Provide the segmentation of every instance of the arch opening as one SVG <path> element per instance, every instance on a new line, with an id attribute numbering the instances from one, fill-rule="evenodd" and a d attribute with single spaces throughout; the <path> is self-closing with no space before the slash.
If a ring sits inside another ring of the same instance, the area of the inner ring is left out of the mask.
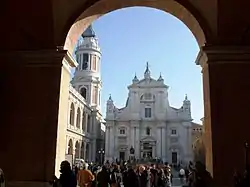
<path id="1" fill-rule="evenodd" d="M 73 155 L 73 143 L 72 139 L 70 139 L 68 145 L 68 153 L 69 155 Z"/>
<path id="2" fill-rule="evenodd" d="M 75 145 L 75 158 L 80 158 L 80 145 L 78 141 L 77 141 Z"/>
<path id="3" fill-rule="evenodd" d="M 205 20 L 203 19 L 201 15 L 194 11 L 190 11 L 194 8 L 190 5 L 185 5 L 185 6 L 178 2 L 173 0 L 163 1 L 149 1 L 143 0 L 123 1 L 119 1 L 101 0 L 85 10 L 75 15 L 75 19 L 66 27 L 68 31 L 66 36 L 63 37 L 65 42 L 63 48 L 73 54 L 74 47 L 76 44 L 79 37 L 86 28 L 94 21 L 100 17 L 110 12 L 124 8 L 133 7 L 145 7 L 158 9 L 163 11 L 172 15 L 184 23 L 188 27 L 195 37 L 197 42 L 200 47 L 204 46 L 205 43 L 209 35 L 210 31 L 209 27 Z"/>
<path id="4" fill-rule="evenodd" d="M 74 127 L 74 122 L 75 112 L 75 108 L 73 103 L 71 103 L 70 110 L 70 125 L 73 125 Z"/>
<path id="5" fill-rule="evenodd" d="M 76 127 L 79 128 L 80 128 L 80 124 L 81 112 L 79 107 L 77 110 L 77 114 Z"/>

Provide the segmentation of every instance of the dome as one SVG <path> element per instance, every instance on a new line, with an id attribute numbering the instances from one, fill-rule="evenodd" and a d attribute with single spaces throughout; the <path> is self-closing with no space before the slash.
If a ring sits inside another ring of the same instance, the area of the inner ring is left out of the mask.
<path id="1" fill-rule="evenodd" d="M 82 37 L 84 38 L 89 37 L 96 37 L 95 33 L 92 27 L 92 25 L 91 25 L 82 33 Z"/>
<path id="2" fill-rule="evenodd" d="M 94 31 L 91 25 L 82 33 L 81 37 L 83 38 L 79 41 L 78 45 L 77 50 L 90 50 L 88 49 L 93 50 L 99 52 L 100 52 L 100 48 L 99 45 L 98 40 Z"/>

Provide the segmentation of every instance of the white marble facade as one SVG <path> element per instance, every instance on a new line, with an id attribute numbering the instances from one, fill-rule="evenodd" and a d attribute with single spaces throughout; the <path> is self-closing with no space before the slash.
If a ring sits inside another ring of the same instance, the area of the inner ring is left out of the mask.
<path id="1" fill-rule="evenodd" d="M 100 96 L 100 92 L 102 87 L 100 73 L 100 64 L 101 54 L 97 39 L 95 34 L 91 26 L 82 34 L 76 49 L 76 60 L 79 64 L 75 71 L 74 76 L 71 82 L 69 90 L 68 119 L 68 123 L 66 135 L 66 139 L 68 147 L 66 148 L 65 153 L 67 155 L 72 155 L 73 161 L 76 158 L 84 159 L 85 161 L 92 162 L 99 161 L 101 155 L 97 155 L 99 151 L 104 149 L 104 129 L 102 128 L 103 124 L 103 118 L 100 109 Z"/>
<path id="2" fill-rule="evenodd" d="M 161 76 L 156 80 L 151 77 L 149 68 L 147 64 L 143 79 L 139 80 L 135 75 L 131 85 L 128 86 L 128 96 L 125 107 L 118 109 L 110 96 L 107 102 L 105 144 L 105 159 L 110 161 L 115 159 L 122 160 L 128 160 L 131 155 L 137 159 L 150 158 L 156 158 L 160 159 L 164 162 L 185 164 L 192 160 L 193 160 L 192 144 L 191 104 L 186 95 L 181 107 L 177 109 L 169 105 L 168 94 L 168 86 L 164 84 L 164 80 Z M 134 148 L 135 153 L 132 155 L 130 153 L 130 148 Z"/>

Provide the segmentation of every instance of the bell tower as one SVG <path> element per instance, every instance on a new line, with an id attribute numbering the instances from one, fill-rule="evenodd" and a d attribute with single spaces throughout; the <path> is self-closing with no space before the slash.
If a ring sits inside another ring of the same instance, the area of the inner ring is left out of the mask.
<path id="1" fill-rule="evenodd" d="M 93 107 L 97 109 L 97 110 L 100 109 L 100 93 L 102 86 L 100 75 L 101 52 L 96 35 L 92 27 L 92 25 L 90 25 L 83 33 L 77 45 L 75 54 L 76 56 L 76 60 L 79 64 L 75 71 L 75 73 L 73 78 L 71 82 L 73 86 L 85 99 L 88 104 Z"/>

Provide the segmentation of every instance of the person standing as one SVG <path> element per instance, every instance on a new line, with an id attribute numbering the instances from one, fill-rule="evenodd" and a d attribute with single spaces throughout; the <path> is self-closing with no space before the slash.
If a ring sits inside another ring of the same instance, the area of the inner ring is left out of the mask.
<path id="1" fill-rule="evenodd" d="M 85 164 L 82 169 L 78 171 L 78 185 L 81 187 L 90 187 L 92 186 L 92 182 L 93 182 L 95 178 L 91 171 L 86 168 L 88 168 L 88 164 Z"/>
<path id="2" fill-rule="evenodd" d="M 52 181 L 53 186 L 60 187 L 75 187 L 77 186 L 77 182 L 76 177 L 73 171 L 72 170 L 69 162 L 65 160 L 66 161 L 62 161 L 60 167 L 60 171 L 61 173 L 59 179 L 55 176 L 53 176 L 53 183 Z"/>
<path id="3" fill-rule="evenodd" d="M 96 182 L 97 180 L 97 187 L 109 187 L 110 180 L 110 176 L 108 171 L 106 167 L 107 166 L 103 166 L 101 171 L 99 173 L 98 171 Z"/>
<path id="4" fill-rule="evenodd" d="M 0 168 L 0 187 L 5 187 L 5 179 L 3 170 Z"/>

